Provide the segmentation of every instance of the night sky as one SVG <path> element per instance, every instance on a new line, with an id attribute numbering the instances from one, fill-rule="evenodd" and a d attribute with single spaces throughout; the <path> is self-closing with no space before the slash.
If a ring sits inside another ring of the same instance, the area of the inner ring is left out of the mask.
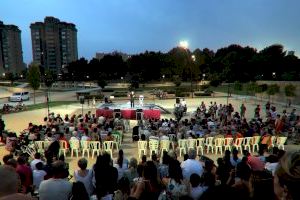
<path id="1" fill-rule="evenodd" d="M 27 63 L 32 62 L 32 55 L 30 29 L 30 22 L 43 21 L 45 16 L 54 16 L 63 21 L 75 23 L 78 30 L 78 47 L 79 57 L 83 56 L 89 59 L 95 56 L 95 52 L 110 52 L 116 50 L 131 54 L 152 50 L 165 52 L 178 45 L 180 40 L 188 40 L 191 51 L 197 48 L 202 49 L 206 47 L 215 50 L 233 43 L 253 46 L 259 50 L 274 43 L 280 43 L 284 45 L 286 50 L 296 50 L 296 55 L 300 55 L 300 0 L 295 0 L 0 0 L 0 20 L 7 24 L 15 24 L 22 30 L 23 60 Z"/>

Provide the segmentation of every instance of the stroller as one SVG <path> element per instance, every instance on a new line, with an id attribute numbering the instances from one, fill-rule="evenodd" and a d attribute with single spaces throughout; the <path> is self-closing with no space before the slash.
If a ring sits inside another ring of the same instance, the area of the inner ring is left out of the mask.
<path id="1" fill-rule="evenodd" d="M 138 141 L 139 139 L 139 126 L 134 126 L 136 127 L 133 127 L 132 137 L 133 141 Z"/>

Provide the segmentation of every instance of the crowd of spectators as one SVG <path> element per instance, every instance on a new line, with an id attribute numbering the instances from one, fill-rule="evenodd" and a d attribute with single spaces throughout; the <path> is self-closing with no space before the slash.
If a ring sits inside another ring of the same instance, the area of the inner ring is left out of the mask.
<path id="1" fill-rule="evenodd" d="M 0 199 L 28 199 L 37 196 L 42 200 L 47 199 L 104 199 L 128 200 L 133 199 L 161 199 L 234 199 L 300 199 L 300 193 L 296 190 L 300 182 L 300 152 L 286 152 L 275 147 L 269 149 L 269 141 L 265 138 L 270 135 L 278 135 L 282 134 L 288 136 L 296 135 L 300 125 L 299 117 L 294 109 L 289 115 L 285 110 L 280 116 L 275 107 L 266 104 L 266 118 L 262 118 L 260 106 L 255 107 L 254 118 L 247 122 L 245 117 L 246 107 L 242 104 L 240 113 L 234 111 L 233 105 L 218 105 L 212 102 L 208 107 L 202 102 L 193 115 L 189 118 L 179 121 L 169 119 L 139 121 L 139 135 L 141 140 L 171 140 L 176 148 L 176 141 L 185 138 L 194 138 L 211 136 L 218 137 L 250 137 L 257 134 L 264 136 L 260 143 L 260 150 L 258 155 L 252 154 L 245 150 L 241 156 L 235 148 L 231 152 L 226 149 L 224 157 L 218 158 L 216 163 L 211 159 L 202 155 L 198 159 L 196 149 L 190 149 L 183 159 L 177 157 L 177 149 L 159 154 L 153 154 L 148 161 L 146 154 L 141 158 L 126 158 L 122 149 L 119 150 L 117 159 L 112 159 L 110 154 L 104 153 L 98 156 L 96 162 L 88 169 L 88 160 L 84 158 L 78 159 L 78 169 L 73 172 L 69 171 L 68 165 L 63 156 L 59 156 L 59 140 L 64 140 L 69 144 L 69 140 L 96 141 L 114 140 L 114 134 L 129 129 L 125 120 L 118 118 L 107 119 L 103 116 L 97 117 L 89 112 L 83 116 L 81 115 L 65 116 L 64 119 L 59 115 L 52 114 L 44 119 L 44 123 L 38 126 L 30 123 L 26 131 L 18 137 L 12 133 L 6 137 L 7 148 L 11 153 L 3 157 L 3 164 L 0 168 Z M 50 141 L 50 145 L 44 154 L 36 153 L 33 160 L 21 152 L 15 157 L 13 153 L 18 153 L 18 145 L 27 145 L 32 142 L 41 140 Z M 20 140 L 25 143 L 20 144 Z"/>

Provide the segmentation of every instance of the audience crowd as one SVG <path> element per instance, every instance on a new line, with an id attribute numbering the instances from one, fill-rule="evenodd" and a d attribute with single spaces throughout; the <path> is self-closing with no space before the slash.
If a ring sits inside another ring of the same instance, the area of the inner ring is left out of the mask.
<path id="1" fill-rule="evenodd" d="M 121 148 L 116 159 L 112 159 L 111 155 L 105 152 L 98 156 L 92 167 L 88 169 L 88 161 L 85 157 L 78 159 L 78 169 L 71 173 L 68 164 L 59 152 L 60 146 L 59 140 L 66 141 L 69 146 L 72 140 L 85 141 L 100 141 L 101 145 L 105 141 L 114 141 L 117 135 L 122 138 L 130 129 L 129 124 L 126 120 L 119 118 L 113 118 L 97 117 L 89 112 L 84 115 L 65 116 L 64 119 L 58 114 L 53 113 L 44 119 L 44 124 L 38 125 L 29 124 L 27 129 L 17 137 L 15 133 L 2 134 L 2 139 L 6 144 L 6 149 L 12 153 L 3 156 L 3 162 L 0 168 L 0 199 L 27 199 L 38 198 L 42 200 L 53 199 L 61 200 L 68 199 L 95 199 L 102 200 L 113 199 L 117 200 L 136 199 L 146 200 L 207 199 L 287 199 L 296 200 L 300 199 L 300 192 L 296 191 L 300 183 L 300 152 L 288 152 L 271 146 L 271 136 L 283 135 L 289 137 L 299 137 L 300 121 L 295 109 L 289 115 L 285 110 L 279 114 L 274 106 L 267 103 L 264 110 L 266 118 L 262 118 L 262 110 L 259 104 L 255 109 L 253 117 L 249 122 L 245 117 L 246 107 L 242 104 L 239 112 L 235 112 L 232 105 L 218 105 L 212 101 L 208 107 L 202 102 L 193 115 L 178 122 L 172 119 L 150 120 L 139 121 L 137 129 L 140 140 L 171 140 L 174 148 L 161 154 L 152 154 L 150 161 L 145 154 L 140 159 L 132 158 L 128 159 Z M 183 158 L 178 158 L 177 143 L 179 139 L 206 137 L 251 137 L 255 135 L 262 136 L 258 154 L 244 150 L 241 155 L 236 149 L 226 150 L 224 156 L 217 159 L 216 163 L 208 157 L 201 155 L 198 159 L 196 149 L 189 149 L 188 153 Z M 33 159 L 21 148 L 40 140 L 49 141 L 50 145 L 44 152 L 36 152 Z"/>

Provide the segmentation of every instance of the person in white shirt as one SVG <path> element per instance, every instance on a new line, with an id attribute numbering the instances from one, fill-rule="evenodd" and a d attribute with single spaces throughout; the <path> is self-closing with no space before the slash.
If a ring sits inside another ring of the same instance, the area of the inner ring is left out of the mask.
<path id="1" fill-rule="evenodd" d="M 78 140 L 79 142 L 78 132 L 77 131 L 73 131 L 72 135 L 70 139 L 71 140 Z"/>
<path id="2" fill-rule="evenodd" d="M 98 118 L 98 123 L 101 125 L 103 125 L 105 120 L 105 117 L 101 116 Z"/>
<path id="3" fill-rule="evenodd" d="M 35 153 L 34 158 L 35 156 L 35 159 L 31 161 L 30 166 L 32 170 L 32 171 L 36 169 L 36 164 L 40 162 L 43 164 L 45 163 L 41 160 L 41 154 L 39 153 Z"/>
<path id="4" fill-rule="evenodd" d="M 200 176 L 202 175 L 203 171 L 203 167 L 199 161 L 195 160 L 196 156 L 196 152 L 195 149 L 190 149 L 188 153 L 189 159 L 181 163 L 181 166 L 183 174 L 183 178 L 187 180 L 189 180 L 191 175 L 192 174 L 194 173 L 199 175 Z"/>
<path id="5" fill-rule="evenodd" d="M 85 129 L 82 137 L 81 136 L 81 141 L 90 141 L 91 139 L 88 135 L 88 129 Z"/>
<path id="6" fill-rule="evenodd" d="M 87 165 L 88 163 L 86 159 L 85 158 L 81 158 L 78 162 L 78 167 L 81 169 L 74 171 L 74 177 L 77 182 L 79 181 L 83 183 L 85 187 L 87 192 L 89 195 L 90 196 L 93 194 L 94 190 L 94 188 L 92 182 L 94 174 L 92 169 L 87 169 Z"/>
<path id="7" fill-rule="evenodd" d="M 35 166 L 36 168 L 37 169 L 33 170 L 33 184 L 35 188 L 35 190 L 39 190 L 40 183 L 44 180 L 44 176 L 45 177 L 47 173 L 43 170 L 42 171 L 43 167 L 43 163 L 42 162 L 38 162 Z"/>
<path id="8" fill-rule="evenodd" d="M 53 177 L 47 180 L 42 181 L 39 188 L 39 199 L 42 200 L 48 200 L 52 199 L 67 200 L 70 198 L 72 191 L 72 184 L 68 181 L 65 178 L 67 168 L 65 163 L 62 161 L 56 161 L 52 164 L 53 176 Z"/>

